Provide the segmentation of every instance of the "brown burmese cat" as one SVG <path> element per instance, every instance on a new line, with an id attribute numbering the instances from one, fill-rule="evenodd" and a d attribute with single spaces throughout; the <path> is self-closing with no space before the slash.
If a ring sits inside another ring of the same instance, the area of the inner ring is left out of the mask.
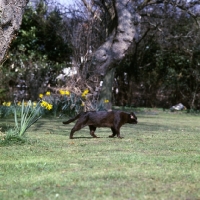
<path id="1" fill-rule="evenodd" d="M 78 119 L 78 120 L 75 125 L 72 129 L 70 135 L 70 139 L 73 139 L 73 133 L 81 129 L 86 126 L 89 126 L 91 136 L 96 137 L 97 137 L 94 133 L 97 127 L 110 127 L 112 131 L 113 134 L 108 137 L 114 137 L 116 134 L 118 138 L 122 138 L 120 135 L 120 127 L 126 123 L 133 124 L 137 124 L 137 118 L 133 112 L 129 113 L 128 113 L 121 111 L 89 111 L 87 112 L 83 112 L 72 118 L 67 121 L 63 122 L 63 124 L 68 124 Z"/>

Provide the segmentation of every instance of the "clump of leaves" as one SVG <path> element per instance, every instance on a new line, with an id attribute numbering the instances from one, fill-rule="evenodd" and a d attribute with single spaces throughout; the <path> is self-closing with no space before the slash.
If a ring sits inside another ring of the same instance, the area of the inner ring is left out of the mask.
<path id="1" fill-rule="evenodd" d="M 0 145 L 5 145 L 18 144 L 22 144 L 28 141 L 29 140 L 25 137 L 17 135 L 14 129 L 9 129 L 8 131 L 4 133 L 2 132 L 1 131 L 0 138 Z"/>
<path id="2" fill-rule="evenodd" d="M 20 120 L 18 119 L 17 112 L 17 108 L 16 104 L 13 108 L 15 124 L 15 127 L 13 131 L 14 135 L 16 135 L 22 137 L 23 137 L 28 128 L 33 124 L 41 117 L 40 112 L 40 102 L 36 104 L 36 106 L 33 105 L 31 101 L 27 101 L 29 102 L 25 105 L 24 101 L 22 101 L 20 116 Z"/>
<path id="3" fill-rule="evenodd" d="M 30 101 L 27 102 L 29 103 L 25 103 L 23 100 L 22 103 L 19 108 L 19 106 L 15 104 L 12 108 L 14 115 L 15 126 L 13 128 L 9 128 L 5 133 L 1 132 L 1 137 L 0 142 L 1 144 L 20 143 L 24 143 L 28 140 L 27 139 L 25 136 L 25 134 L 28 128 L 32 125 L 41 117 L 40 110 L 41 109 L 40 102 L 39 102 L 35 105 Z"/>

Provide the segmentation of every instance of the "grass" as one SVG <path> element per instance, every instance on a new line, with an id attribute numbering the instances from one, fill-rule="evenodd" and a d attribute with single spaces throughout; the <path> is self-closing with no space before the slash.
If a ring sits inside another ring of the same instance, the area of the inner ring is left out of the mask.
<path id="1" fill-rule="evenodd" d="M 141 112 L 137 114 L 139 123 L 136 125 L 126 125 L 121 128 L 121 134 L 125 139 L 107 138 L 111 131 L 107 128 L 97 129 L 97 134 L 101 138 L 94 139 L 90 137 L 87 127 L 75 133 L 76 140 L 69 140 L 69 133 L 74 123 L 68 125 L 62 125 L 62 119 L 41 119 L 28 130 L 28 136 L 31 141 L 22 145 L 0 146 L 0 200 L 19 199 L 33 200 L 74 199 L 101 199 L 108 200 L 113 199 L 118 200 L 129 199 L 176 200 L 174 199 L 195 200 L 200 199 L 200 129 L 199 122 L 200 116 L 182 113 L 171 113 L 157 110 L 149 112 Z M 3 128 L 7 124 L 11 124 L 11 120 L 5 118 L 0 124 Z"/>

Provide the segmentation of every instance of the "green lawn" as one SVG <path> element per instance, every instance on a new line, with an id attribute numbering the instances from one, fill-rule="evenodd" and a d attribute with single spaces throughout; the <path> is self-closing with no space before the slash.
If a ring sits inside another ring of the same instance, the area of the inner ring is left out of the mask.
<path id="1" fill-rule="evenodd" d="M 69 133 L 74 123 L 67 125 L 62 125 L 63 119 L 41 119 L 28 130 L 28 136 L 31 142 L 22 145 L 0 146 L 0 200 L 27 199 L 39 200 L 70 199 L 86 199 L 90 200 L 97 199 L 105 200 L 110 199 L 117 200 L 146 199 L 159 200 L 163 199 L 170 200 L 196 200 L 200 198 L 200 116 L 183 113 L 177 113 L 163 112 L 159 110 L 148 112 L 137 113 L 139 123 L 136 125 L 127 124 L 121 128 L 121 135 L 125 137 L 124 139 L 112 138 L 107 138 L 111 133 L 110 129 L 106 128 L 97 129 L 96 134 L 101 138 L 91 138 L 87 127 L 75 133 L 76 140 L 69 140 Z M 0 127 L 5 125 L 11 123 L 11 120 L 1 119 Z"/>

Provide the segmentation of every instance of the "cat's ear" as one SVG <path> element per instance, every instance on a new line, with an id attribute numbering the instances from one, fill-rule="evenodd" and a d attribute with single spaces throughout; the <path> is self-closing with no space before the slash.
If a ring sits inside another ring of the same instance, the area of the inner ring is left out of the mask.
<path id="1" fill-rule="evenodd" d="M 137 119 L 137 118 L 133 112 L 130 113 L 130 118 L 133 119 Z"/>
<path id="2" fill-rule="evenodd" d="M 134 119 L 134 117 L 131 113 L 130 115 L 131 119 Z"/>

